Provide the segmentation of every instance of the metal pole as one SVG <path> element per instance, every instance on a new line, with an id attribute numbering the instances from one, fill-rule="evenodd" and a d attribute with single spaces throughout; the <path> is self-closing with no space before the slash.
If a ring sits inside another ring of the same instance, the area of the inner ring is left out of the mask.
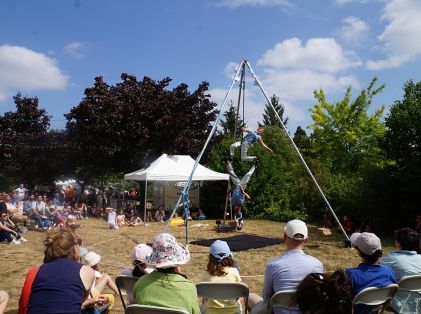
<path id="1" fill-rule="evenodd" d="M 145 195 L 144 210 L 144 223 L 146 223 L 146 218 L 147 202 L 147 176 L 145 179 L 145 192 L 144 197 Z"/>
<path id="2" fill-rule="evenodd" d="M 196 170 L 200 160 L 209 143 L 215 132 L 217 128 L 219 120 L 222 118 L 224 112 L 223 111 L 227 101 L 228 97 L 232 90 L 237 78 L 239 73 L 243 66 L 246 61 L 242 60 L 236 73 L 233 79 L 229 89 L 227 93 L 224 98 L 223 102 L 219 109 L 219 113 L 215 121 L 211 131 L 209 134 L 204 146 L 196 159 L 190 175 L 186 185 L 183 190 L 183 193 L 188 193 L 194 173 Z M 176 206 L 172 212 L 164 229 L 166 233 L 170 222 L 173 217 L 177 207 L 179 206 L 183 194 L 181 194 Z"/>
<path id="3" fill-rule="evenodd" d="M 332 208 L 324 193 L 318 183 L 304 159 L 302 155 L 285 126 L 282 120 L 279 115 L 274 108 L 260 81 L 259 80 L 248 62 L 245 61 L 249 69 L 252 76 L 264 95 L 269 105 L 272 109 L 276 116 L 282 127 L 289 139 L 296 151 L 305 168 L 313 181 L 326 204 L 339 226 L 345 237 L 349 242 L 349 238 Z"/>

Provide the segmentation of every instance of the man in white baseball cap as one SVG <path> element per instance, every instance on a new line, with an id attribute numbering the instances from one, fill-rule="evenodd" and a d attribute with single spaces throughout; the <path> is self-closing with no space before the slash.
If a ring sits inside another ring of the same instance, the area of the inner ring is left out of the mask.
<path id="1" fill-rule="evenodd" d="M 306 224 L 300 220 L 290 220 L 284 228 L 283 239 L 288 250 L 281 256 L 269 262 L 266 267 L 265 272 L 263 291 L 263 298 L 251 293 L 249 297 L 249 306 L 252 314 L 256 313 L 263 314 L 268 313 L 270 299 L 275 292 L 286 290 L 295 290 L 304 277 L 311 273 L 323 273 L 324 269 L 322 263 L 317 259 L 304 253 L 303 249 L 308 240 L 308 230 Z M 281 309 L 280 307 L 273 310 L 275 314 L 294 313 L 299 313 L 299 311 Z"/>

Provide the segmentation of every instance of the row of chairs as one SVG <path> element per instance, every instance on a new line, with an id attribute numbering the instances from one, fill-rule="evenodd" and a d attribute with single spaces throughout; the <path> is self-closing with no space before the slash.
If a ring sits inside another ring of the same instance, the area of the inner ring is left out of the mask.
<path id="1" fill-rule="evenodd" d="M 391 304 L 394 296 L 398 290 L 403 290 L 415 292 L 421 292 L 421 275 L 414 275 L 412 276 L 406 276 L 401 279 L 398 284 L 392 284 L 385 287 L 370 287 L 362 290 L 353 298 L 353 304 L 362 304 L 374 306 L 378 306 L 378 314 L 383 313 L 386 308 Z M 247 285 L 243 283 L 217 283 L 203 282 L 196 285 L 198 296 L 213 299 L 230 299 L 243 298 L 245 305 L 244 313 L 247 314 L 247 308 L 249 289 Z M 163 314 L 167 313 L 178 314 L 184 314 L 189 312 L 182 310 L 135 304 L 126 306 L 123 294 L 123 290 L 126 294 L 132 294 L 134 285 L 138 278 L 125 276 L 117 276 L 116 282 L 123 305 L 126 314 Z M 298 310 L 298 308 L 294 301 L 295 290 L 275 292 L 270 301 L 269 313 L 272 313 L 274 308 L 279 308 Z"/>

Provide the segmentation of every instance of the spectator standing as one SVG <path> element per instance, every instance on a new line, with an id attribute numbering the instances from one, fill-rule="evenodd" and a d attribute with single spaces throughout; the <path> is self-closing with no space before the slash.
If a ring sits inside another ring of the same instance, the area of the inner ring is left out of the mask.
<path id="1" fill-rule="evenodd" d="M 72 186 L 70 185 L 69 184 L 66 188 L 65 193 L 65 202 L 68 204 L 73 205 L 74 197 L 74 190 Z"/>
<path id="2" fill-rule="evenodd" d="M 20 184 L 18 188 L 15 189 L 15 191 L 17 194 L 17 198 L 20 202 L 21 201 L 24 199 L 28 192 L 28 189 L 25 188 L 23 184 Z"/>
<path id="3" fill-rule="evenodd" d="M 108 213 L 108 220 L 107 218 L 108 227 L 111 229 L 119 229 L 118 225 L 117 220 L 116 210 L 113 208 L 108 207 L 106 209 Z"/>
<path id="4" fill-rule="evenodd" d="M 309 274 L 314 272 L 323 273 L 324 271 L 322 263 L 317 259 L 304 253 L 303 249 L 308 240 L 308 230 L 306 224 L 300 220 L 291 220 L 286 225 L 284 229 L 283 239 L 287 248 L 287 250 L 285 254 L 273 260 L 268 263 L 265 270 L 263 290 L 263 298 L 251 293 L 249 300 L 249 306 L 252 310 L 251 313 L 268 313 L 270 299 L 275 292 L 286 290 L 295 290 L 300 282 Z M 300 313 L 297 311 L 291 310 L 275 309 L 274 314 L 287 313 Z"/>
<path id="5" fill-rule="evenodd" d="M 353 297 L 362 290 L 369 287 L 383 287 L 396 282 L 396 276 L 393 270 L 388 266 L 380 264 L 380 259 L 382 255 L 382 248 L 380 240 L 374 233 L 365 232 L 361 233 L 355 233 L 350 237 L 351 243 L 356 249 L 362 261 L 357 267 L 346 269 L 346 273 L 351 283 Z M 370 313 L 376 309 L 376 307 L 364 305 L 356 305 L 355 308 L 357 314 L 366 314 Z"/>
<path id="6" fill-rule="evenodd" d="M 418 233 L 414 230 L 407 228 L 401 228 L 403 229 L 396 230 L 394 234 L 397 251 L 391 253 L 384 257 L 381 263 L 382 265 L 386 265 L 392 268 L 396 274 L 396 277 L 398 281 L 404 276 L 413 275 L 421 275 L 421 255 L 417 254 L 417 250 L 419 247 L 419 240 Z M 417 292 L 411 292 L 403 290 L 399 290 L 395 296 L 392 305 L 393 310 L 398 313 L 411 314 L 421 314 L 421 295 Z"/>

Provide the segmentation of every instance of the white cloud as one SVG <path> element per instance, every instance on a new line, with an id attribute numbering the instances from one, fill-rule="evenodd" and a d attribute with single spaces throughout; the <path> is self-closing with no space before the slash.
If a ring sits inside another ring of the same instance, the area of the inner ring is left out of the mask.
<path id="1" fill-rule="evenodd" d="M 42 53 L 33 51 L 25 47 L 6 45 L 0 45 L 0 100 L 4 100 L 9 94 L 14 93 L 18 90 L 28 91 L 41 90 L 51 90 L 64 89 L 68 83 L 69 77 L 62 73 L 55 60 Z"/>
<path id="2" fill-rule="evenodd" d="M 359 81 L 353 76 L 346 76 L 336 77 L 330 73 L 325 73 L 309 70 L 290 70 L 286 71 L 271 69 L 266 71 L 262 79 L 262 83 L 271 94 L 275 93 L 279 97 L 281 101 L 293 102 L 302 101 L 306 101 L 314 99 L 313 94 L 314 90 L 322 88 L 327 93 L 340 91 L 346 89 L 350 84 L 357 88 L 359 87 Z"/>
<path id="3" fill-rule="evenodd" d="M 64 47 L 64 52 L 76 58 L 81 58 L 85 57 L 85 55 L 83 51 L 85 50 L 86 46 L 84 43 L 77 42 L 73 42 L 71 43 L 70 43 Z"/>
<path id="4" fill-rule="evenodd" d="M 230 80 L 232 80 L 237 72 L 239 65 L 239 63 L 237 62 L 230 62 L 225 66 L 224 71 L 224 76 Z"/>
<path id="5" fill-rule="evenodd" d="M 349 42 L 354 43 L 362 39 L 369 29 L 368 25 L 363 21 L 357 17 L 353 16 L 350 16 L 342 20 L 343 27 L 342 25 L 340 32 L 345 41 Z"/>
<path id="6" fill-rule="evenodd" d="M 232 9 L 236 9 L 236 8 L 248 6 L 249 7 L 283 7 L 288 8 L 292 7 L 291 1 L 289 0 L 219 0 L 216 2 L 216 6 L 221 7 L 227 7 Z"/>
<path id="7" fill-rule="evenodd" d="M 309 123 L 309 117 L 308 109 L 314 102 L 313 90 L 323 89 L 327 95 L 341 93 L 351 85 L 355 90 L 361 87 L 356 76 L 345 73 L 337 74 L 340 72 L 361 65 L 361 61 L 353 51 L 344 51 L 340 45 L 332 38 L 311 38 L 306 45 L 302 45 L 300 39 L 292 38 L 279 43 L 264 53 L 259 62 L 261 69 L 254 69 L 268 96 L 275 94 L 279 97 L 280 101 L 285 107 L 285 113 L 289 120 L 288 126 L 293 129 L 297 126 Z M 246 90 L 246 120 L 251 127 L 257 126 L 257 122 L 262 120 L 266 100 L 260 90 L 254 86 L 247 73 Z M 213 100 L 220 105 L 228 89 L 215 89 L 210 92 Z M 229 73 L 228 77 L 231 81 L 236 64 L 230 61 L 224 69 L 224 73 Z M 238 94 L 235 87 L 230 98 L 236 105 Z"/>
<path id="8" fill-rule="evenodd" d="M 335 4 L 340 6 L 351 3 L 352 2 L 358 2 L 363 4 L 367 3 L 371 1 L 385 1 L 383 0 L 335 0 L 334 2 Z"/>
<path id="9" fill-rule="evenodd" d="M 306 45 L 302 45 L 302 41 L 297 38 L 289 38 L 275 45 L 275 47 L 267 51 L 258 62 L 258 64 L 279 68 L 307 69 L 332 73 L 361 65 L 361 61 L 353 51 L 344 51 L 334 38 L 312 38 L 307 41 Z"/>
<path id="10" fill-rule="evenodd" d="M 383 44 L 383 50 L 386 56 L 383 60 L 370 60 L 366 63 L 368 68 L 374 70 L 380 70 L 386 68 L 396 68 L 403 64 L 414 60 L 421 52 L 421 23 L 421 1 L 417 0 L 392 0 L 385 6 L 381 20 L 387 22 L 385 29 L 378 38 Z"/>

